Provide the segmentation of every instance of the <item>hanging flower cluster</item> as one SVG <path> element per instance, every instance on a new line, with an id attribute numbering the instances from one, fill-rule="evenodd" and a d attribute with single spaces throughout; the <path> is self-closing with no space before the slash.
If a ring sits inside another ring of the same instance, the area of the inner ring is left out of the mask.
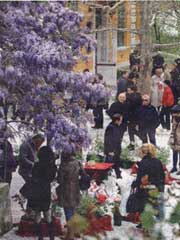
<path id="1" fill-rule="evenodd" d="M 95 39 L 79 26 L 84 16 L 65 7 L 64 1 L 50 2 L 16 1 L 14 2 L 0 2 L 0 30 L 1 34 L 0 43 L 0 105 L 3 119 L 11 119 L 25 122 L 33 125 L 35 130 L 40 129 L 44 131 L 56 148 L 71 152 L 84 146 L 88 146 L 89 140 L 84 124 L 86 116 L 84 113 L 87 103 L 93 100 L 93 104 L 97 104 L 100 98 L 106 97 L 107 94 L 103 86 L 100 90 L 92 85 L 93 75 L 73 72 L 73 68 L 77 62 L 82 57 L 82 48 L 86 49 L 87 53 L 93 50 L 95 46 Z"/>

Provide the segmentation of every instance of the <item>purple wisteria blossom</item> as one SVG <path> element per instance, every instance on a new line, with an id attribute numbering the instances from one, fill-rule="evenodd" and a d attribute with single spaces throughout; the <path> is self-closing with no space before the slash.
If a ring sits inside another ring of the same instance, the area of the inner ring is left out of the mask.
<path id="1" fill-rule="evenodd" d="M 79 26 L 84 16 L 65 7 L 64 1 L 50 2 L 17 1 L 13 2 L 0 2 L 0 30 L 1 34 L 0 43 L 0 98 L 1 118 L 7 122 L 12 120 L 33 126 L 36 131 L 40 130 L 44 132 L 56 149 L 65 150 L 71 152 L 87 146 L 90 141 L 85 128 L 86 116 L 85 112 L 86 104 L 92 101 L 95 106 L 98 101 L 106 98 L 107 94 L 103 86 L 99 87 L 92 86 L 93 74 L 73 73 L 73 69 L 79 58 L 87 60 L 86 56 L 82 56 L 82 48 L 86 49 L 87 53 L 93 50 L 95 46 L 95 42 L 91 35 L 89 35 Z"/>

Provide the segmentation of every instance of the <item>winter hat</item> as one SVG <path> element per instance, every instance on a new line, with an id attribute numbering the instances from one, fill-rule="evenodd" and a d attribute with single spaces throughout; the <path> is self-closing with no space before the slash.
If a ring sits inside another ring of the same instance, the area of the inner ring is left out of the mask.
<path id="1" fill-rule="evenodd" d="M 180 113 L 180 98 L 178 98 L 178 103 L 176 105 L 172 107 L 171 112 L 172 113 Z"/>
<path id="2" fill-rule="evenodd" d="M 175 59 L 175 63 L 178 65 L 180 65 L 180 58 L 176 58 L 178 59 Z"/>

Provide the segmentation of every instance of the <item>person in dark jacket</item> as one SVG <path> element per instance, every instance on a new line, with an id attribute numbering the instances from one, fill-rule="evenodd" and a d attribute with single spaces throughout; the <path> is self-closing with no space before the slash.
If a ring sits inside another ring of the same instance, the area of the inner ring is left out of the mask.
<path id="1" fill-rule="evenodd" d="M 156 138 L 155 140 L 156 129 L 159 125 L 160 122 L 159 119 L 158 113 L 155 107 L 151 105 L 149 95 L 143 95 L 142 98 L 142 104 L 137 111 L 137 118 L 140 135 L 143 142 L 143 143 L 147 143 L 148 141 L 148 136 L 151 144 L 157 145 L 156 144 Z"/>
<path id="2" fill-rule="evenodd" d="M 156 74 L 155 73 L 155 69 L 159 68 L 163 68 L 164 62 L 164 57 L 160 54 L 158 53 L 157 55 L 153 56 L 153 64 L 152 75 Z"/>
<path id="3" fill-rule="evenodd" d="M 129 86 L 127 89 L 127 95 L 126 93 L 127 101 L 129 104 L 128 121 L 128 133 L 129 135 L 130 143 L 128 147 L 130 150 L 134 150 L 135 141 L 135 137 L 133 136 L 138 135 L 136 136 L 140 137 L 139 131 L 137 129 L 138 122 L 137 115 L 137 111 L 139 107 L 140 107 L 142 103 L 142 99 L 141 94 L 137 92 L 137 88 L 134 86 Z"/>
<path id="4" fill-rule="evenodd" d="M 125 92 L 126 92 L 127 88 L 128 81 L 127 83 L 128 79 L 128 75 L 129 75 L 127 71 L 123 71 L 122 73 L 122 77 L 118 80 L 117 85 L 117 91 L 116 98 L 118 98 L 119 94 Z"/>
<path id="5" fill-rule="evenodd" d="M 177 104 L 178 100 L 178 99 L 180 96 L 180 58 L 179 58 L 175 60 L 176 65 L 175 65 L 174 69 L 170 72 L 172 81 L 172 85 L 171 85 L 174 96 L 175 104 Z"/>
<path id="6" fill-rule="evenodd" d="M 131 69 L 135 66 L 137 66 L 137 68 L 140 64 L 141 58 L 140 60 L 140 55 L 138 47 L 136 47 L 133 52 L 129 55 L 130 69 Z"/>
<path id="7" fill-rule="evenodd" d="M 26 198 L 26 195 L 28 188 L 24 187 L 25 186 L 29 186 L 27 185 L 30 184 L 32 177 L 32 170 L 35 163 L 36 162 L 38 161 L 37 154 L 38 151 L 41 145 L 44 141 L 44 139 L 43 135 L 39 134 L 37 134 L 30 138 L 21 144 L 19 152 L 19 174 L 21 175 L 25 182 L 25 185 L 19 190 L 21 191 L 19 191 L 22 196 Z M 34 216 L 34 214 L 32 210 L 29 206 L 29 201 L 27 201 L 26 212 L 25 217 Z"/>
<path id="8" fill-rule="evenodd" d="M 19 173 L 23 178 L 25 181 L 26 183 L 32 176 L 32 169 L 34 165 L 34 164 L 37 160 L 37 152 L 44 141 L 44 139 L 43 135 L 39 134 L 37 134 L 30 138 L 21 144 L 19 152 Z"/>
<path id="9" fill-rule="evenodd" d="M 106 112 L 110 117 L 112 120 L 113 115 L 117 113 L 118 113 L 123 116 L 122 125 L 121 123 L 121 128 L 124 129 L 124 133 L 127 129 L 128 116 L 129 108 L 129 104 L 126 99 L 126 93 L 120 93 L 118 97 L 118 101 L 114 102 L 115 103 L 112 103 L 110 107 Z"/>
<path id="10" fill-rule="evenodd" d="M 54 240 L 53 222 L 51 218 L 51 215 L 49 210 L 51 201 L 51 182 L 54 180 L 56 173 L 55 157 L 53 152 L 51 148 L 48 146 L 44 146 L 40 148 L 40 149 L 37 156 L 38 156 L 39 162 L 35 163 L 35 164 L 32 170 L 31 189 L 30 188 L 31 193 L 28 200 L 29 202 L 29 207 L 33 210 L 35 211 L 36 231 L 38 235 L 38 240 L 43 240 L 43 235 L 41 227 L 41 212 L 43 212 L 45 218 L 48 223 L 50 240 Z"/>
<path id="11" fill-rule="evenodd" d="M 65 214 L 66 218 L 66 221 L 69 221 L 74 214 L 76 209 L 78 206 L 80 202 L 80 195 L 79 176 L 81 168 L 81 167 L 78 160 L 75 157 L 75 153 L 71 153 L 62 152 L 61 159 L 61 164 L 58 171 L 58 175 L 57 180 L 59 184 L 59 188 L 58 195 L 59 203 L 64 209 Z"/>
<path id="12" fill-rule="evenodd" d="M 16 170 L 17 164 L 14 157 L 13 153 L 13 149 L 11 143 L 6 139 L 0 139 L 0 181 L 9 183 L 9 185 L 10 185 L 12 178 L 12 172 Z"/>
<path id="13" fill-rule="evenodd" d="M 142 160 L 139 162 L 138 167 L 136 180 L 132 183 L 132 187 L 138 189 L 138 192 L 141 192 L 140 196 L 144 196 L 146 199 L 146 201 L 142 201 L 143 205 L 142 210 L 145 204 L 148 199 L 148 194 L 146 195 L 147 192 L 143 185 L 143 177 L 148 176 L 148 181 L 147 185 L 153 185 L 158 189 L 159 193 L 159 216 L 161 220 L 164 216 L 163 201 L 163 196 L 165 181 L 165 175 L 164 171 L 163 166 L 160 160 L 156 158 L 156 149 L 154 145 L 152 144 L 144 144 L 141 148 L 141 154 Z M 145 193 L 144 195 L 142 194 Z"/>
<path id="14" fill-rule="evenodd" d="M 105 161 L 109 163 L 114 163 L 114 165 L 113 167 L 115 171 L 116 175 L 117 178 L 121 178 L 121 173 L 119 168 L 120 166 L 120 160 L 121 146 L 122 138 L 124 133 L 124 129 L 122 127 L 122 115 L 121 115 L 117 113 L 112 116 L 112 122 L 108 125 L 105 131 L 104 140 L 104 147 Z"/>

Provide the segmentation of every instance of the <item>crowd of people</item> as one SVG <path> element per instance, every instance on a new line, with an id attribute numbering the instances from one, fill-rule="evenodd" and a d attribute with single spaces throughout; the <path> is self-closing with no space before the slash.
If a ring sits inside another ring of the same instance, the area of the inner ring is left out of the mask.
<path id="1" fill-rule="evenodd" d="M 140 60 L 137 49 L 130 57 L 130 71 L 123 71 L 121 77 L 117 83 L 117 87 L 116 100 L 108 107 L 107 102 L 100 103 L 95 106 L 87 106 L 87 109 L 93 108 L 93 111 L 95 124 L 93 128 L 103 128 L 103 108 L 112 120 L 105 129 L 104 140 L 104 148 L 105 162 L 112 163 L 117 178 L 122 178 L 120 169 L 121 161 L 121 146 L 126 130 L 128 133 L 130 142 L 128 146 L 130 151 L 135 149 L 135 135 L 142 141 L 141 154 L 142 159 L 139 163 L 136 180 L 132 184 L 132 188 L 136 188 L 142 202 L 146 202 L 148 197 L 147 190 L 142 187 L 145 177 L 149 184 L 154 185 L 160 193 L 160 203 L 162 203 L 162 196 L 164 189 L 165 174 L 162 164 L 156 157 L 156 149 L 158 146 L 156 139 L 156 130 L 160 124 L 170 135 L 169 144 L 173 151 L 173 165 L 171 172 L 178 172 L 178 160 L 180 157 L 180 102 L 177 101 L 180 96 L 180 59 L 175 60 L 176 65 L 168 72 L 162 56 L 158 55 L 153 58 L 153 65 L 150 94 L 141 94 L 138 90 L 137 85 L 139 77 Z M 39 240 L 43 240 L 43 235 L 41 227 L 41 211 L 48 224 L 50 240 L 54 240 L 53 221 L 50 211 L 51 197 L 51 182 L 57 179 L 58 185 L 57 190 L 57 194 L 60 204 L 64 209 L 66 220 L 69 221 L 73 215 L 80 202 L 80 189 L 79 182 L 80 172 L 83 171 L 83 167 L 76 158 L 76 153 L 70 153 L 62 152 L 61 157 L 61 163 L 58 169 L 55 163 L 55 155 L 49 146 L 41 146 L 45 141 L 43 134 L 37 134 L 22 143 L 20 147 L 18 160 L 19 168 L 19 173 L 26 182 L 19 192 L 27 199 L 27 206 L 26 211 L 27 215 L 34 213 L 35 225 L 36 232 Z M 10 184 L 12 177 L 12 173 L 16 167 L 15 161 L 13 155 L 12 146 L 8 140 L 0 142 L 0 154 L 6 154 L 6 165 L 0 160 L 0 177 Z M 94 81 L 94 84 L 104 84 L 102 75 L 98 74 Z M 162 204 L 159 205 L 159 217 L 163 218 Z M 139 208 L 141 213 L 144 208 L 145 203 Z"/>

